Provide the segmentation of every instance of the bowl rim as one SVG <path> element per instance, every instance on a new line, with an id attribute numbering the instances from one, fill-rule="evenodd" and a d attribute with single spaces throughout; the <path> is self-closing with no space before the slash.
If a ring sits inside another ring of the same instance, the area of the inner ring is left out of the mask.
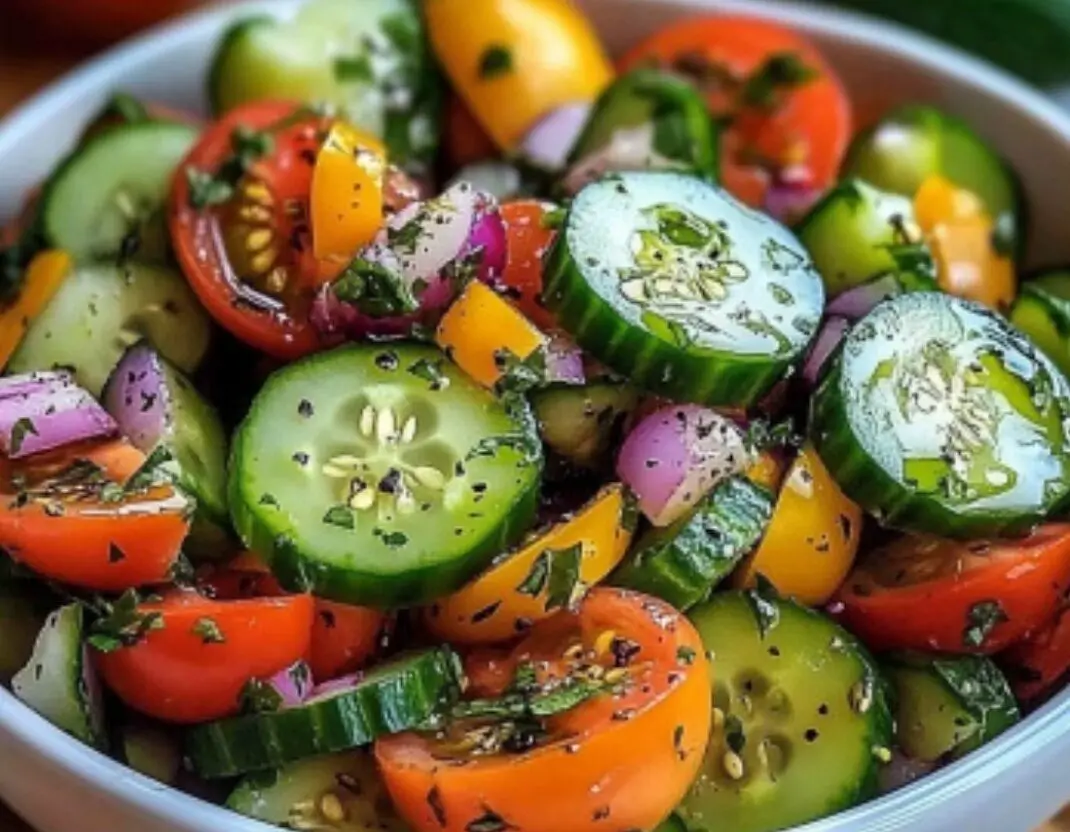
<path id="1" fill-rule="evenodd" d="M 1070 115 L 1039 91 L 1002 70 L 942 42 L 892 23 L 811 3 L 762 0 L 652 0 L 640 0 L 648 4 L 684 3 L 699 13 L 746 14 L 883 52 L 892 52 L 959 85 L 982 89 L 1005 108 L 1021 111 L 1053 133 L 1063 136 L 1070 157 Z M 956 762 L 897 791 L 830 816 L 794 828 L 794 832 L 901 832 L 941 803 L 978 791 L 1070 732 L 1070 688 L 1066 689 L 1003 735 Z M 157 818 L 180 818 L 188 828 L 225 828 L 241 832 L 263 832 L 276 828 L 242 816 L 146 777 L 65 734 L 0 687 L 0 728 L 53 767 L 61 769 L 85 785 Z M 286 16 L 299 5 L 299 0 L 255 0 L 201 9 L 159 25 L 83 63 L 17 107 L 0 122 L 0 158 L 35 131 L 40 112 L 100 92 L 131 69 L 149 61 L 164 43 L 193 42 L 227 22 L 255 12 Z M 629 0 L 588 0 L 588 5 L 626 4 Z"/>

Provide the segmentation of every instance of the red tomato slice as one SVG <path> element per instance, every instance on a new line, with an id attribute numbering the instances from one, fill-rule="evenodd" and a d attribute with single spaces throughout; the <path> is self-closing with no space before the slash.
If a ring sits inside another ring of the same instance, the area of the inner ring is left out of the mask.
<path id="1" fill-rule="evenodd" d="M 0 461 L 0 545 L 16 560 L 42 576 L 76 587 L 103 592 L 119 592 L 132 587 L 166 582 L 189 528 L 190 503 L 170 486 L 156 486 L 124 493 L 120 487 L 144 462 L 144 455 L 123 440 L 111 442 L 75 445 L 20 462 Z"/>
<path id="2" fill-rule="evenodd" d="M 557 208 L 551 203 L 535 200 L 520 200 L 502 204 L 501 211 L 507 233 L 507 257 L 506 264 L 499 281 L 513 299 L 522 313 L 538 327 L 544 330 L 554 328 L 554 317 L 545 309 L 540 300 L 543 284 L 543 259 L 552 244 L 556 234 L 555 230 L 546 228 L 543 222 L 546 215 Z"/>
<path id="3" fill-rule="evenodd" d="M 316 350 L 320 342 L 307 317 L 316 286 L 335 276 L 345 264 L 315 260 L 312 254 L 309 206 L 313 168 L 330 121 L 304 112 L 290 102 L 257 102 L 232 111 L 210 127 L 177 170 L 171 193 L 170 230 L 177 257 L 194 291 L 216 320 L 246 343 L 286 361 Z M 270 138 L 271 150 L 256 160 L 239 180 L 233 197 L 220 205 L 196 208 L 190 203 L 189 169 L 213 176 L 234 156 L 234 131 L 241 128 L 261 132 Z"/>
<path id="4" fill-rule="evenodd" d="M 369 608 L 342 604 L 316 599 L 311 644 L 310 664 L 314 680 L 318 683 L 340 677 L 362 668 L 375 653 L 381 641 L 388 619 L 383 612 Z"/>
<path id="5" fill-rule="evenodd" d="M 724 185 L 732 193 L 752 207 L 761 207 L 776 171 L 792 170 L 797 174 L 805 172 L 808 183 L 820 190 L 833 185 L 852 134 L 851 105 L 841 82 L 814 45 L 803 36 L 776 24 L 752 18 L 714 16 L 680 21 L 657 32 L 626 54 L 619 64 L 622 71 L 644 64 L 664 65 L 697 79 L 714 114 L 721 116 L 735 115 L 722 140 L 722 169 Z M 745 80 L 774 56 L 789 54 L 799 59 L 804 66 L 816 72 L 815 78 L 780 95 L 771 108 L 745 107 L 737 112 L 738 95 Z"/>
<path id="6" fill-rule="evenodd" d="M 1070 671 L 1070 607 L 1064 607 L 1053 621 L 1009 649 L 1001 658 L 1001 663 L 1006 671 L 1018 698 L 1023 701 L 1034 700 L 1049 690 Z"/>
<path id="7" fill-rule="evenodd" d="M 994 653 L 1015 642 L 1052 619 L 1070 582 L 1070 524 L 1049 524 L 1023 540 L 959 542 L 929 538 L 904 537 L 863 557 L 848 577 L 831 609 L 846 627 L 876 651 L 895 649 L 932 650 L 951 653 Z"/>
<path id="8" fill-rule="evenodd" d="M 160 613 L 162 626 L 147 633 L 137 644 L 108 652 L 96 652 L 95 659 L 104 681 L 129 707 L 161 720 L 182 724 L 194 724 L 223 718 L 238 713 L 242 691 L 248 680 L 268 678 L 306 656 L 309 646 L 314 604 L 309 594 L 233 601 L 213 601 L 192 590 L 173 590 L 159 601 L 140 604 L 139 613 Z"/>

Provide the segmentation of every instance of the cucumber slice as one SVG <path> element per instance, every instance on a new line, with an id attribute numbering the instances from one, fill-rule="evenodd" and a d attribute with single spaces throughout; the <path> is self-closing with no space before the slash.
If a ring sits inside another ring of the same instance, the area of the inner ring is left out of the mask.
<path id="1" fill-rule="evenodd" d="M 222 556 L 228 553 L 229 517 L 226 495 L 226 438 L 218 414 L 181 373 L 146 342 L 140 342 L 127 350 L 113 371 L 102 393 L 102 403 L 119 424 L 120 432 L 147 455 L 160 457 L 159 468 L 195 499 L 197 513 L 185 549 L 192 557 Z"/>
<path id="2" fill-rule="evenodd" d="M 701 772 L 676 812 L 691 832 L 769 832 L 801 824 L 853 806 L 875 794 L 880 759 L 889 754 L 893 726 L 882 682 L 868 653 L 850 634 L 819 613 L 789 601 L 746 592 L 720 593 L 689 613 L 712 660 L 714 725 Z"/>
<path id="3" fill-rule="evenodd" d="M 112 370 L 127 347 L 143 336 L 183 372 L 193 372 L 207 351 L 211 330 L 210 320 L 180 274 L 172 270 L 141 264 L 129 264 L 122 267 L 104 265 L 82 266 L 70 274 L 43 312 L 33 323 L 6 368 L 10 374 L 63 367 L 71 368 L 79 384 L 98 397 Z"/>
<path id="4" fill-rule="evenodd" d="M 310 357 L 275 373 L 257 396 L 234 441 L 230 470 L 230 503 L 235 525 L 248 546 L 270 560 L 273 571 L 285 587 L 312 588 L 317 595 L 358 605 L 409 606 L 439 597 L 458 588 L 519 539 L 534 518 L 542 466 L 542 448 L 530 409 L 518 396 L 505 403 L 485 391 L 432 347 L 401 343 L 388 345 L 352 345 Z"/>
<path id="5" fill-rule="evenodd" d="M 929 247 L 921 240 L 911 200 L 897 194 L 885 193 L 858 180 L 846 180 L 829 192 L 802 221 L 796 232 L 823 278 L 827 295 L 831 297 L 885 273 L 910 272 L 915 279 L 930 280 L 935 286 L 936 270 Z"/>
<path id="6" fill-rule="evenodd" d="M 12 679 L 12 692 L 28 706 L 57 727 L 85 743 L 102 750 L 107 744 L 103 721 L 102 692 L 84 642 L 84 607 L 76 602 L 60 608 L 49 615 L 37 637 L 30 660 Z"/>
<path id="7" fill-rule="evenodd" d="M 744 206 L 722 190 L 698 179 L 671 172 L 635 172 L 609 176 L 584 188 L 575 198 L 548 258 L 542 300 L 584 349 L 643 388 L 677 400 L 743 408 L 755 403 L 800 360 L 820 320 L 825 299 L 821 280 L 804 250 L 788 230 L 771 219 Z"/>
<path id="8" fill-rule="evenodd" d="M 681 610 L 686 610 L 707 598 L 711 590 L 757 545 L 772 515 L 773 501 L 768 491 L 740 476 L 735 476 L 720 483 L 696 510 L 668 527 L 648 529 L 638 540 L 624 562 L 611 576 L 610 583 L 660 597 Z"/>
<path id="9" fill-rule="evenodd" d="M 78 261 L 132 256 L 155 261 L 164 261 L 170 248 L 163 206 L 169 192 L 174 172 L 197 138 L 197 128 L 173 122 L 146 121 L 112 127 L 92 137 L 72 153 L 51 176 L 44 186 L 40 208 L 40 222 L 45 245 L 66 250 Z"/>
<path id="10" fill-rule="evenodd" d="M 276 771 L 252 775 L 241 782 L 225 802 L 228 809 L 264 822 L 295 829 L 329 829 L 338 832 L 410 832 L 396 813 L 370 754 L 358 751 L 309 759 L 288 765 Z M 341 821 L 335 809 L 336 805 L 341 807 Z"/>
<path id="11" fill-rule="evenodd" d="M 413 729 L 459 699 L 462 676 L 459 658 L 444 646 L 393 660 L 357 677 L 324 686 L 302 705 L 273 712 L 250 714 L 195 727 L 188 734 L 187 753 L 198 776 L 214 779 L 274 768 L 300 759 L 365 746 L 381 736 Z"/>
<path id="12" fill-rule="evenodd" d="M 588 469 L 600 469 L 607 465 L 623 437 L 623 425 L 638 404 L 639 394 L 629 385 L 610 382 L 596 382 L 582 386 L 561 384 L 547 387 L 532 394 L 531 401 L 543 440 L 555 453 L 576 464 Z"/>
<path id="13" fill-rule="evenodd" d="M 262 16 L 241 21 L 225 34 L 214 58 L 209 75 L 209 94 L 217 114 L 247 102 L 265 99 L 326 103 L 340 108 L 350 122 L 384 139 L 393 162 L 425 168 L 434 160 L 440 132 L 441 84 L 425 38 L 420 14 L 410 0 L 363 0 L 358 5 L 349 0 L 312 0 L 303 6 L 293 21 L 285 22 Z"/>
<path id="14" fill-rule="evenodd" d="M 0 584 L 0 685 L 10 684 L 13 675 L 29 662 L 37 636 L 44 624 L 45 618 L 27 586 L 16 583 L 10 585 Z"/>
<path id="15" fill-rule="evenodd" d="M 181 746 L 174 733 L 162 726 L 139 720 L 133 720 L 122 726 L 121 733 L 122 752 L 125 763 L 138 772 L 167 785 L 176 785 L 182 765 L 182 753 Z"/>
<path id="16" fill-rule="evenodd" d="M 1019 184 L 1009 165 L 962 121 L 931 106 L 909 105 L 897 109 L 880 122 L 857 136 L 850 147 L 844 164 L 843 175 L 857 177 L 881 189 L 913 198 L 924 180 L 934 174 L 942 175 L 958 186 L 979 197 L 1004 237 L 1009 252 L 1016 252 L 1023 242 L 1022 209 Z"/>
<path id="17" fill-rule="evenodd" d="M 989 741 L 1016 724 L 1022 716 L 1006 678 L 989 658 L 978 656 L 943 657 L 910 653 L 890 657 L 883 668 L 896 693 L 896 737 L 899 748 L 910 758 L 930 762 L 958 759 Z"/>
<path id="18" fill-rule="evenodd" d="M 687 828 L 683 822 L 674 815 L 668 818 L 657 827 L 653 832 L 688 832 Z"/>
<path id="19" fill-rule="evenodd" d="M 1070 271 L 1052 271 L 1038 276 L 1022 284 L 1017 298 L 1009 314 L 1010 321 L 1027 335 L 1066 375 L 1070 376 Z"/>
<path id="20" fill-rule="evenodd" d="M 971 538 L 1025 531 L 1039 523 L 1070 496 L 1070 384 L 1046 357 L 1002 318 L 974 303 L 938 293 L 905 294 L 882 303 L 850 332 L 811 401 L 810 435 L 824 463 L 845 493 L 888 526 L 949 537 Z"/>
<path id="21" fill-rule="evenodd" d="M 678 169 L 716 181 L 719 177 L 719 137 L 704 100 L 694 86 L 679 76 L 652 68 L 640 68 L 623 75 L 604 91 L 594 106 L 586 124 L 569 156 L 570 166 L 615 146 L 615 141 L 625 140 L 630 146 L 637 141 L 649 149 L 640 169 Z"/>

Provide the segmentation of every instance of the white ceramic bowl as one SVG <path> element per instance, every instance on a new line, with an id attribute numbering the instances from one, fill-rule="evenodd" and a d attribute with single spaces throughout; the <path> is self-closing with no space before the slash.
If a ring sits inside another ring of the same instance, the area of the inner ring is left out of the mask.
<path id="1" fill-rule="evenodd" d="M 1070 192 L 1070 117 L 1036 92 L 991 67 L 903 29 L 816 7 L 747 0 L 582 0 L 611 48 L 619 51 L 670 19 L 712 7 L 779 20 L 814 37 L 844 77 L 863 119 L 872 119 L 894 104 L 910 100 L 931 101 L 966 119 L 1008 156 L 1023 179 L 1031 211 L 1030 263 L 1070 262 L 1065 200 Z M 267 828 L 153 782 L 66 737 L 0 689 L 0 796 L 42 832 L 266 832 Z M 943 832 L 970 828 L 971 832 L 1028 832 L 1070 799 L 1070 689 L 1014 729 L 958 763 L 898 793 L 801 828 L 799 832 Z M 14 214 L 22 193 L 42 179 L 111 90 L 119 88 L 185 108 L 202 109 L 206 66 L 218 35 L 230 20 L 256 10 L 289 14 L 295 5 L 281 2 L 219 7 L 182 19 L 105 54 L 38 95 L 0 125 L 0 216 Z"/>

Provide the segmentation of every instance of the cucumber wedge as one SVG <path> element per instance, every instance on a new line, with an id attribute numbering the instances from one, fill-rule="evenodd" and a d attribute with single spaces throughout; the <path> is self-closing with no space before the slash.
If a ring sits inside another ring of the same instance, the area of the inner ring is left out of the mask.
<path id="1" fill-rule="evenodd" d="M 84 642 L 85 615 L 83 606 L 76 602 L 58 609 L 48 616 L 38 636 L 29 663 L 12 678 L 12 690 L 16 697 L 57 727 L 85 743 L 103 750 L 107 744 L 103 721 L 102 693 Z"/>
<path id="2" fill-rule="evenodd" d="M 417 5 L 407 0 L 310 0 L 299 10 L 294 20 L 284 22 L 263 15 L 238 22 L 223 38 L 213 60 L 209 77 L 209 93 L 215 111 L 220 114 L 246 102 L 264 99 L 293 100 L 338 107 L 352 123 L 384 139 L 392 162 L 425 170 L 435 157 L 440 130 L 441 84 L 430 55 Z"/>
<path id="3" fill-rule="evenodd" d="M 820 320 L 824 302 L 823 284 L 804 249 L 788 230 L 771 219 L 744 206 L 722 190 L 699 179 L 669 172 L 636 172 L 609 176 L 584 188 L 576 197 L 551 251 L 545 269 L 543 301 L 563 326 L 585 350 L 644 389 L 673 399 L 722 406 L 748 407 L 756 402 L 800 360 Z"/>
<path id="4" fill-rule="evenodd" d="M 40 316 L 34 321 L 5 370 L 11 374 L 63 367 L 71 369 L 79 384 L 95 396 L 99 396 L 113 368 L 130 345 L 144 338 L 179 369 L 188 373 L 196 369 L 207 351 L 212 323 L 181 275 L 173 270 L 141 264 L 130 264 L 120 267 L 100 264 L 80 267 L 70 274 Z"/>
<path id="5" fill-rule="evenodd" d="M 1010 321 L 1030 338 L 1066 375 L 1070 376 L 1070 271 L 1058 270 L 1039 275 L 1022 284 L 1017 298 L 1009 314 Z"/>
<path id="6" fill-rule="evenodd" d="M 795 230 L 822 276 L 827 294 L 831 297 L 886 273 L 910 272 L 915 279 L 927 279 L 935 284 L 936 270 L 931 253 L 920 237 L 911 200 L 897 194 L 885 193 L 858 180 L 846 180 L 823 197 Z"/>
<path id="7" fill-rule="evenodd" d="M 459 699 L 462 675 L 459 659 L 448 648 L 442 647 L 403 657 L 377 667 L 360 676 L 323 686 L 300 706 L 271 712 L 251 714 L 195 727 L 188 733 L 187 752 L 197 775 L 212 779 L 271 769 L 303 758 L 366 746 L 381 736 L 415 728 Z"/>
<path id="8" fill-rule="evenodd" d="M 770 832 L 805 823 L 856 805 L 875 793 L 881 759 L 889 757 L 893 723 L 877 668 L 865 649 L 847 632 L 822 615 L 790 601 L 747 592 L 720 593 L 690 612 L 711 660 L 714 716 L 711 738 L 701 772 L 676 812 L 690 832 Z"/>
<path id="9" fill-rule="evenodd" d="M 197 506 L 191 535 L 184 546 L 187 553 L 195 557 L 217 557 L 229 554 L 229 516 L 227 502 L 225 469 L 227 442 L 218 414 L 193 386 L 190 381 L 145 341 L 130 347 L 115 367 L 102 393 L 102 403 L 119 425 L 121 433 L 146 455 L 159 458 L 158 468 L 194 498 Z"/>
<path id="10" fill-rule="evenodd" d="M 197 138 L 196 127 L 171 122 L 145 121 L 115 126 L 92 137 L 70 155 L 44 185 L 40 208 L 41 231 L 46 246 L 67 250 L 77 261 L 136 257 L 158 262 L 166 258 L 170 246 L 163 209 L 175 170 Z"/>
<path id="11" fill-rule="evenodd" d="M 811 401 L 810 436 L 823 462 L 844 492 L 888 526 L 947 537 L 968 538 L 1024 532 L 1064 505 L 1070 493 L 1070 383 L 1038 349 L 1003 319 L 979 305 L 938 293 L 905 294 L 884 302 L 850 331 Z"/>
<path id="12" fill-rule="evenodd" d="M 651 527 L 635 543 L 625 561 L 610 577 L 609 583 L 660 597 L 683 611 L 706 599 L 710 593 L 758 543 L 772 515 L 773 502 L 770 493 L 743 477 L 737 476 L 723 481 L 693 513 L 664 528 Z"/>
<path id="13" fill-rule="evenodd" d="M 1022 717 L 1007 679 L 989 658 L 978 656 L 944 657 L 910 653 L 894 655 L 885 662 L 884 670 L 896 693 L 896 737 L 899 748 L 911 759 L 933 762 L 957 759 L 981 746 L 1016 724 Z"/>
<path id="14" fill-rule="evenodd" d="M 285 766 L 277 771 L 258 773 L 243 780 L 227 799 L 226 807 L 245 816 L 268 823 L 295 829 L 328 828 L 337 832 L 410 832 L 397 815 L 376 768 L 374 759 L 369 753 L 357 751 L 305 760 Z M 342 821 L 334 810 L 336 805 L 341 807 Z"/>

